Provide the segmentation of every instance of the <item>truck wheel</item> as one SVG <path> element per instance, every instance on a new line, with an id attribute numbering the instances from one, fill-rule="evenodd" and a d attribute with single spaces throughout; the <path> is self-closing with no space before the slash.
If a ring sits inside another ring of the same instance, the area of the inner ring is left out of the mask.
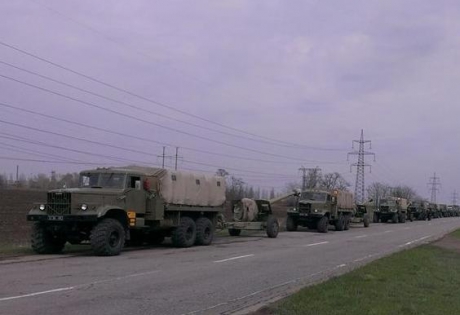
<path id="1" fill-rule="evenodd" d="M 181 218 L 179 226 L 175 228 L 172 234 L 172 242 L 175 247 L 191 247 L 195 243 L 196 237 L 196 226 L 194 221 L 190 218 L 185 216 Z"/>
<path id="2" fill-rule="evenodd" d="M 328 228 L 329 218 L 327 216 L 323 216 L 317 223 L 317 228 L 318 232 L 322 233 L 326 233 L 328 232 Z"/>
<path id="3" fill-rule="evenodd" d="M 228 229 L 229 235 L 232 236 L 239 236 L 241 234 L 241 230 L 237 229 Z"/>
<path id="4" fill-rule="evenodd" d="M 405 223 L 406 221 L 406 215 L 405 214 L 401 214 L 399 217 L 399 222 L 401 223 Z"/>
<path id="5" fill-rule="evenodd" d="M 363 218 L 364 227 L 366 227 L 366 228 L 370 226 L 370 222 L 369 215 L 365 214 Z"/>
<path id="6" fill-rule="evenodd" d="M 335 227 L 336 231 L 343 231 L 345 227 L 345 220 L 344 216 L 340 214 L 338 218 L 335 222 Z"/>
<path id="7" fill-rule="evenodd" d="M 345 216 L 345 221 L 344 230 L 349 230 L 351 222 L 351 217 L 352 216 L 349 215 Z"/>
<path id="8" fill-rule="evenodd" d="M 39 254 L 53 254 L 60 253 L 63 249 L 66 242 L 65 239 L 54 235 L 49 231 L 47 230 L 45 225 L 40 223 L 35 223 L 33 227 L 31 238 L 31 246 L 34 251 Z"/>
<path id="9" fill-rule="evenodd" d="M 101 221 L 95 226 L 91 232 L 90 238 L 90 242 L 92 247 L 93 252 L 97 255 L 102 256 L 110 256 L 119 255 L 124 245 L 125 241 L 125 231 L 122 225 L 118 220 L 110 218 L 106 218 Z"/>
<path id="10" fill-rule="evenodd" d="M 267 224 L 266 231 L 268 237 L 271 238 L 276 238 L 278 234 L 279 230 L 279 223 L 276 217 L 270 215 L 267 220 Z"/>
<path id="11" fill-rule="evenodd" d="M 296 221 L 295 221 L 293 217 L 289 216 L 288 216 L 286 220 L 286 230 L 289 231 L 296 231 L 298 227 L 298 225 Z"/>
<path id="12" fill-rule="evenodd" d="M 396 213 L 395 212 L 392 216 L 392 223 L 398 223 L 398 214 Z"/>
<path id="13" fill-rule="evenodd" d="M 196 237 L 195 244 L 198 245 L 209 245 L 211 244 L 213 239 L 214 231 L 212 223 L 209 219 L 205 217 L 200 217 L 196 222 Z"/>

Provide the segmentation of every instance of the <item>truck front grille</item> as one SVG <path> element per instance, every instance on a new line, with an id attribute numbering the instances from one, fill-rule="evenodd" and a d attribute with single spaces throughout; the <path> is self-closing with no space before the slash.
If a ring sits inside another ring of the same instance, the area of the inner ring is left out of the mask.
<path id="1" fill-rule="evenodd" d="M 47 194 L 47 205 L 46 210 L 48 214 L 53 215 L 60 215 L 71 214 L 71 194 L 67 192 L 51 192 Z"/>
<path id="2" fill-rule="evenodd" d="M 380 209 L 380 211 L 386 213 L 384 212 L 389 212 L 389 207 L 387 206 L 381 206 Z"/>
<path id="3" fill-rule="evenodd" d="M 300 204 L 299 207 L 299 212 L 302 213 L 310 213 L 311 211 L 311 204 Z"/>

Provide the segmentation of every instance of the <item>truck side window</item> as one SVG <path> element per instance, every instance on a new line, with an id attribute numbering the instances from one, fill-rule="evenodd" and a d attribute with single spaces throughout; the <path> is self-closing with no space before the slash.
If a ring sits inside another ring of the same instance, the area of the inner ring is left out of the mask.
<path id="1" fill-rule="evenodd" d="M 133 188 L 139 190 L 141 189 L 141 186 L 140 177 L 130 177 L 129 186 L 129 188 Z"/>

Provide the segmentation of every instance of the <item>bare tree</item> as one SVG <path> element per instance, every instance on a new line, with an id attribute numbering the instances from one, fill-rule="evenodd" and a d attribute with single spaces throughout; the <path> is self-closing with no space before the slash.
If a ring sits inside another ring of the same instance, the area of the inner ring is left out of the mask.
<path id="1" fill-rule="evenodd" d="M 395 197 L 403 198 L 408 200 L 412 200 L 418 198 L 416 191 L 412 188 L 408 186 L 400 185 L 392 188 L 391 195 Z"/>
<path id="2" fill-rule="evenodd" d="M 378 182 L 374 182 L 367 187 L 367 190 L 368 198 L 371 199 L 375 200 L 389 196 L 392 187 L 387 184 Z"/>
<path id="3" fill-rule="evenodd" d="M 323 176 L 321 182 L 321 188 L 329 190 L 337 189 L 340 190 L 348 190 L 348 189 L 351 185 L 350 183 L 345 180 L 341 174 L 337 172 L 332 172 L 334 173 L 328 173 Z"/>

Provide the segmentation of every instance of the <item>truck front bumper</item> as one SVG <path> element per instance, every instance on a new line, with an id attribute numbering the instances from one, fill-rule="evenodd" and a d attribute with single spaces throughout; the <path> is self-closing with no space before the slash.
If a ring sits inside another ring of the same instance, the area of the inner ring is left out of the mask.
<path id="1" fill-rule="evenodd" d="M 79 222 L 95 222 L 99 219 L 97 215 L 77 215 L 79 216 L 73 215 L 46 215 L 30 214 L 28 215 L 27 216 L 27 221 L 42 222 L 68 223 Z"/>

